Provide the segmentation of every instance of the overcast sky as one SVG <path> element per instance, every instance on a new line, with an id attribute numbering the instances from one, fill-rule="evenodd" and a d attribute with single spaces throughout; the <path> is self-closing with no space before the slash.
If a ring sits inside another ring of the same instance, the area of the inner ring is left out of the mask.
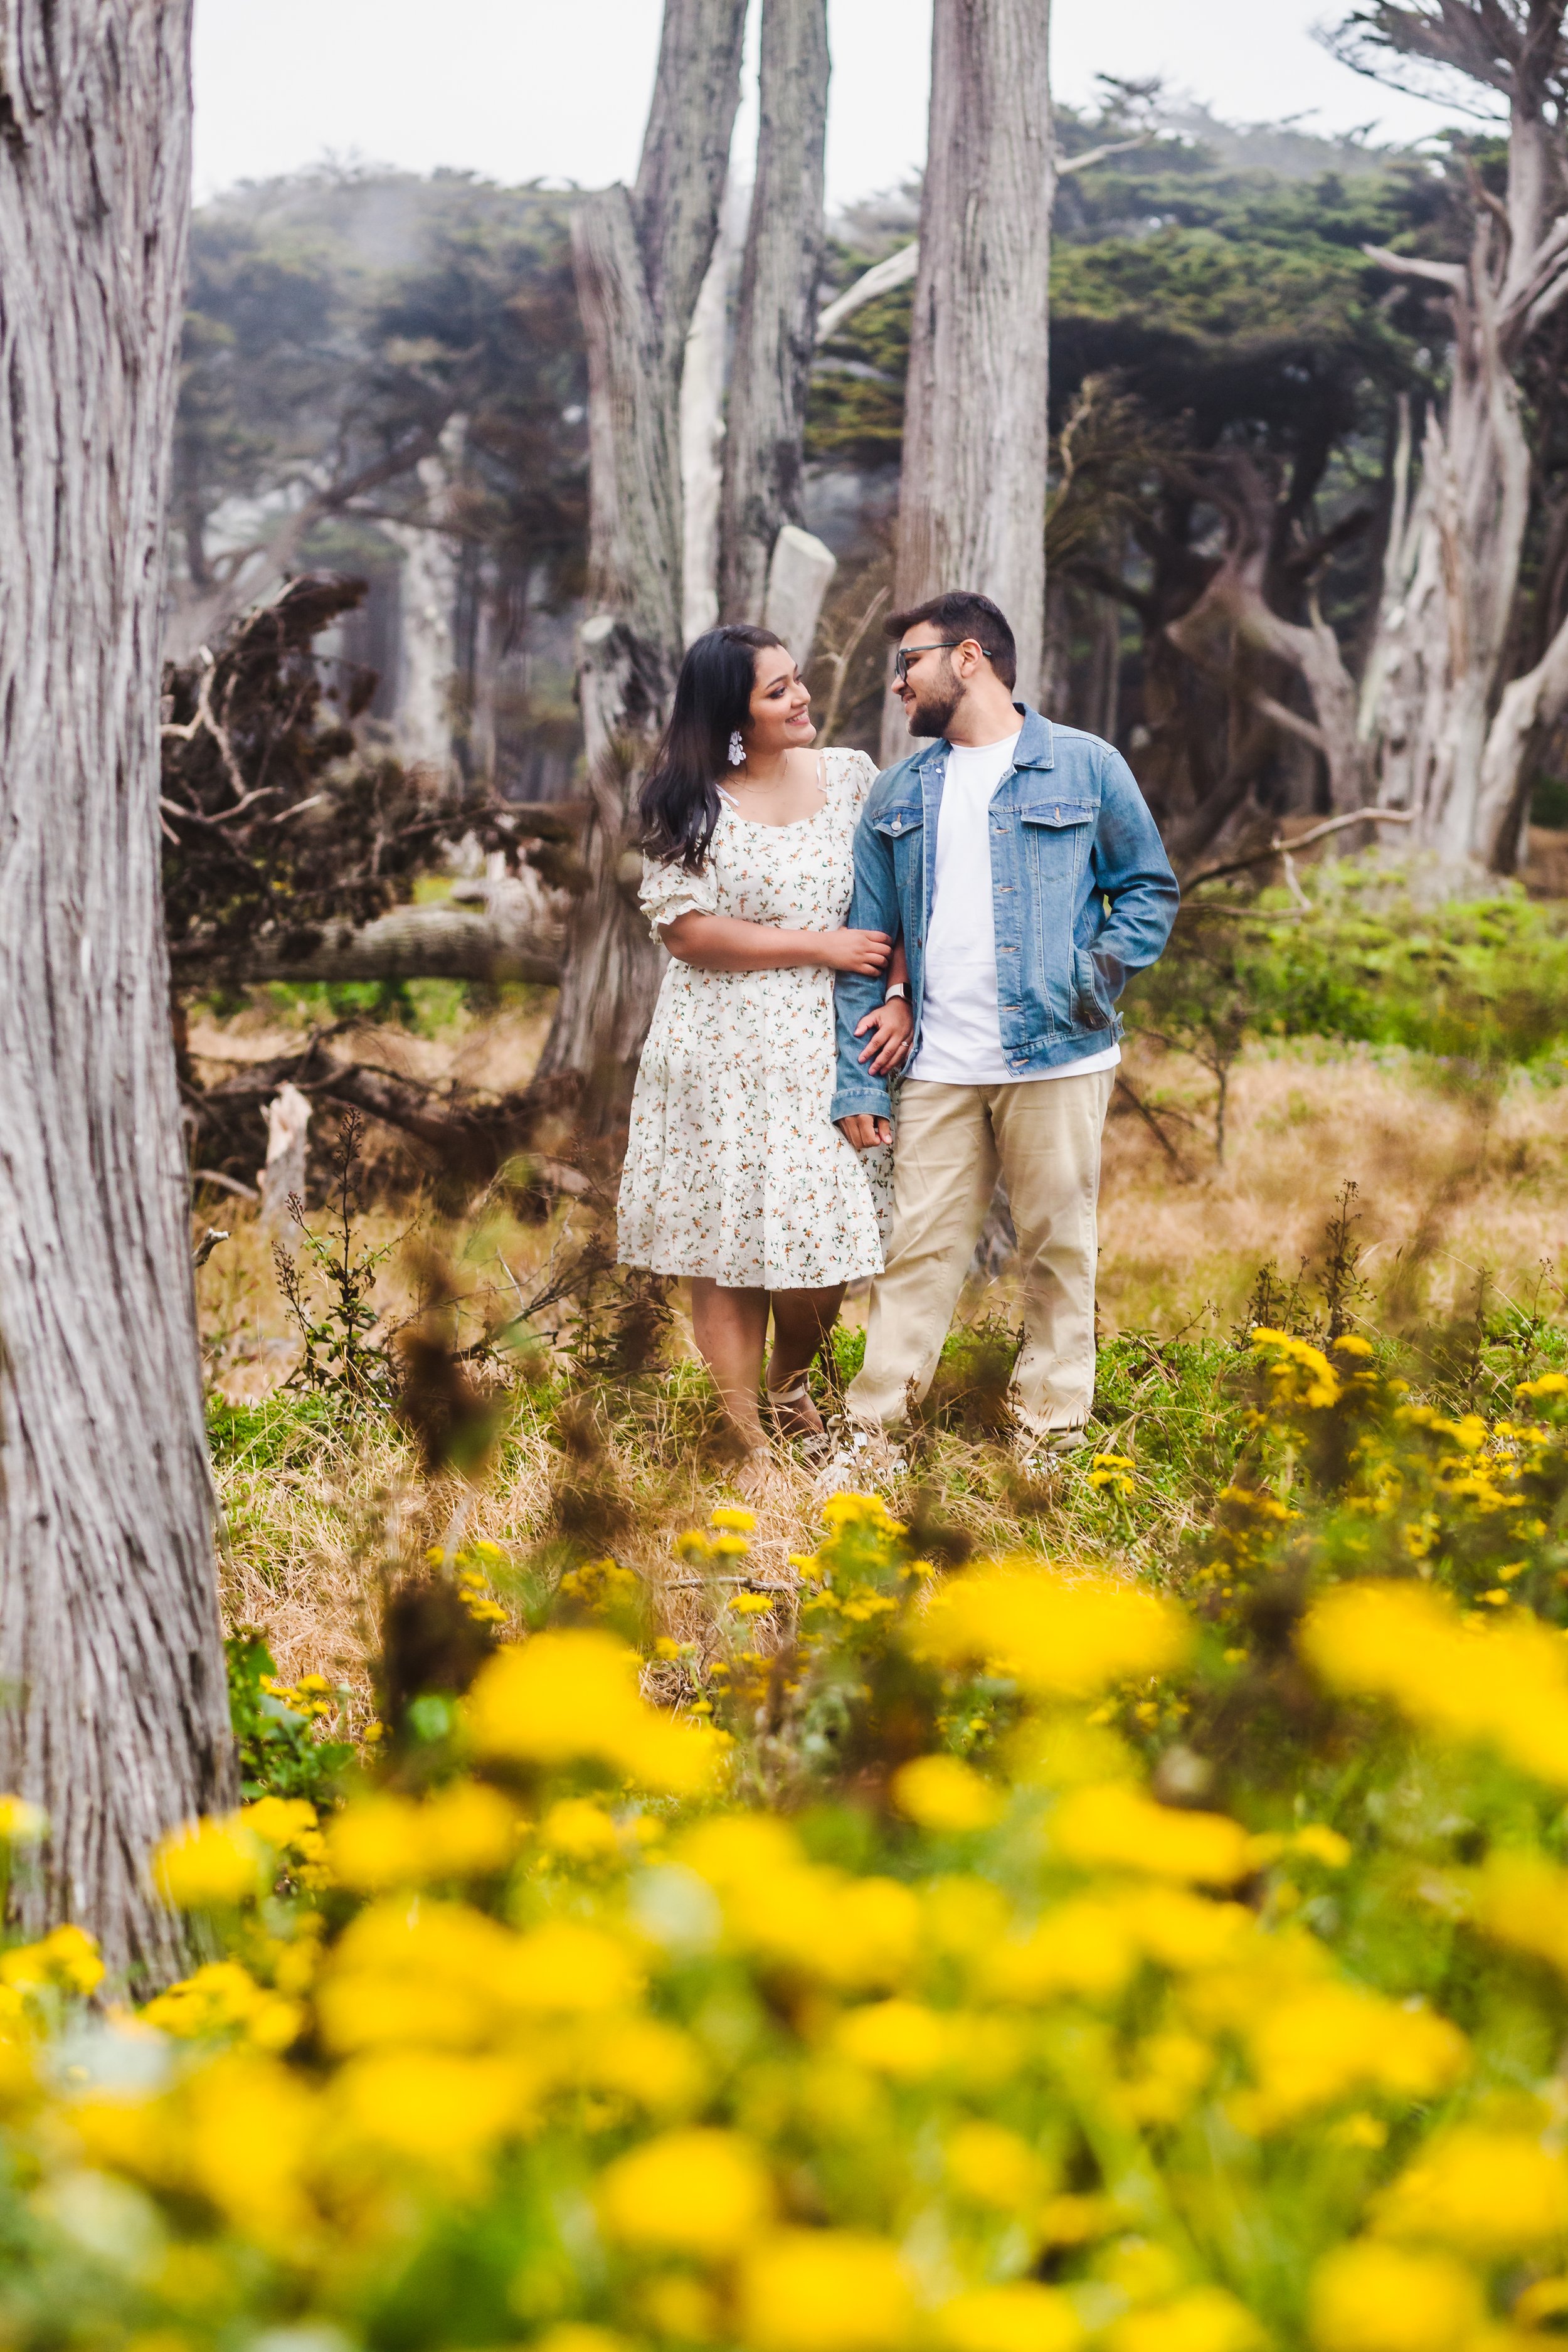
<path id="1" fill-rule="evenodd" d="M 330 154 L 424 170 L 452 165 L 511 184 L 543 175 L 596 184 L 634 173 L 652 77 L 661 0 L 196 0 L 196 191 L 199 201 L 237 180 L 292 171 Z M 1335 63 L 1310 37 L 1313 24 L 1345 11 L 1324 0 L 1055 0 L 1054 67 L 1058 97 L 1072 104 L 1089 101 L 1098 72 L 1132 78 L 1159 73 L 1234 121 L 1258 121 L 1305 116 L 1313 127 L 1340 130 L 1373 121 L 1384 137 L 1419 137 L 1443 118 L 1434 107 L 1383 90 Z M 832 204 L 897 185 L 923 156 L 931 0 L 830 0 L 834 72 L 828 173 Z"/>

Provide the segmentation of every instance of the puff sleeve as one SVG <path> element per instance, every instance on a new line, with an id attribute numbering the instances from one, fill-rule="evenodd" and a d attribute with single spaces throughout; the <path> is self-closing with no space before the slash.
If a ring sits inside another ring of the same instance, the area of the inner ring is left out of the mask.
<path id="1" fill-rule="evenodd" d="M 718 886 L 710 858 L 703 871 L 693 876 L 680 865 L 658 862 L 645 856 L 638 899 L 656 941 L 659 941 L 662 929 L 688 913 L 712 915 L 718 911 Z"/>

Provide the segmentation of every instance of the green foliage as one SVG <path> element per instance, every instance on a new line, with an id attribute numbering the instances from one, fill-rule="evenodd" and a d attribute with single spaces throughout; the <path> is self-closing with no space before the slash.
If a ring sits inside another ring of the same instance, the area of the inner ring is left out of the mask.
<path id="1" fill-rule="evenodd" d="M 1310 877 L 1311 904 L 1300 909 L 1277 890 L 1252 903 L 1207 896 L 1189 899 L 1165 957 L 1128 992 L 1129 1024 L 1194 1052 L 1210 1067 L 1250 1035 L 1319 1036 L 1384 1045 L 1471 1064 L 1552 1065 L 1554 1047 L 1568 1034 L 1568 923 L 1560 908 L 1513 894 L 1427 907 L 1405 895 L 1386 867 L 1347 864 Z"/>
<path id="2" fill-rule="evenodd" d="M 242 1798 L 248 1803 L 268 1796 L 308 1801 L 321 1808 L 333 1802 L 337 1785 L 355 1754 L 352 1742 L 319 1738 L 320 1729 L 338 1714 L 345 1693 L 330 1696 L 321 1678 L 313 1676 L 296 1689 L 279 1684 L 274 1660 L 262 1634 L 244 1627 L 226 1640 L 229 1705 L 240 1774 Z"/>

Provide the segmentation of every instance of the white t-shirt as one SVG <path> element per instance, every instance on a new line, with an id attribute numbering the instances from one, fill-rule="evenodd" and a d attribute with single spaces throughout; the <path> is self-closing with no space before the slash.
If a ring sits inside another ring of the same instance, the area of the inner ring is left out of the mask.
<path id="1" fill-rule="evenodd" d="M 1020 1074 L 1007 1066 L 1000 1034 L 989 812 L 991 799 L 1012 768 L 1019 735 L 981 747 L 950 747 L 937 830 L 933 898 L 924 959 L 924 989 L 921 1049 L 905 1074 L 909 1079 L 976 1087 L 1085 1075 L 1119 1065 L 1121 1051 L 1116 1044 L 1049 1068 Z"/>

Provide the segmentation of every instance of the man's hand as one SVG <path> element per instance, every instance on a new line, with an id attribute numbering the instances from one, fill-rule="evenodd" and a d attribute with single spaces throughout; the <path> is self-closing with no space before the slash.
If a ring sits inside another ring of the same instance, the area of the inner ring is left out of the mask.
<path id="1" fill-rule="evenodd" d="M 913 1014 L 906 1000 L 892 998 L 863 1017 L 855 1029 L 857 1038 L 869 1034 L 869 1042 L 858 1057 L 861 1065 L 868 1065 L 870 1075 L 882 1076 L 902 1066 L 908 1055 L 913 1032 Z"/>
<path id="2" fill-rule="evenodd" d="M 866 1114 L 855 1114 L 840 1119 L 837 1123 L 847 1139 L 858 1151 L 864 1152 L 879 1146 L 891 1144 L 892 1139 L 891 1123 L 885 1118 Z"/>

